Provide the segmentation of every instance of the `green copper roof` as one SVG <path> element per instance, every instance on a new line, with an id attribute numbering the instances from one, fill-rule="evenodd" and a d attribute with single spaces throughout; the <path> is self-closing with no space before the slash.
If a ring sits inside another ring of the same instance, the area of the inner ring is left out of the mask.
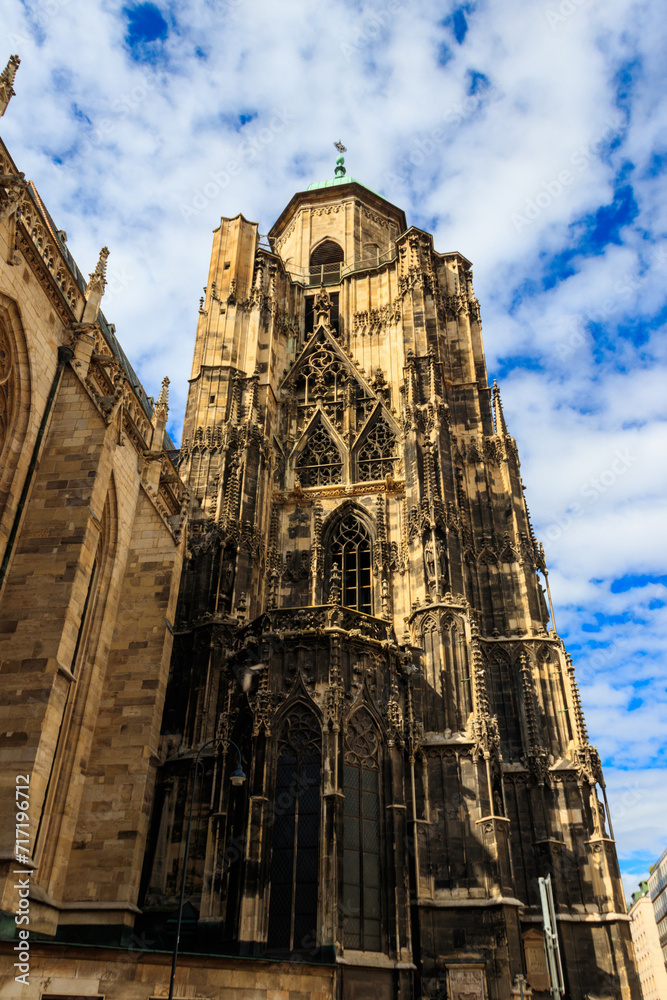
<path id="1" fill-rule="evenodd" d="M 336 160 L 335 174 L 334 178 L 319 182 L 314 182 L 307 186 L 307 191 L 315 190 L 348 183 L 361 183 L 352 177 L 346 176 L 346 170 L 344 164 L 344 158 L 342 154 L 346 150 L 342 143 L 338 142 L 333 144 L 339 151 L 339 155 Z M 361 185 L 373 193 L 378 194 L 365 185 Z"/>
<path id="2" fill-rule="evenodd" d="M 307 190 L 314 190 L 347 183 L 357 183 L 354 178 L 347 176 L 343 176 L 318 182 L 314 182 L 309 185 L 308 186 Z"/>
<path id="3" fill-rule="evenodd" d="M 348 183 L 356 183 L 375 194 L 378 194 L 372 189 L 358 181 L 355 178 L 348 176 L 337 177 L 336 178 L 318 182 L 314 182 L 307 186 L 307 191 L 326 188 L 332 186 L 336 186 Z"/>

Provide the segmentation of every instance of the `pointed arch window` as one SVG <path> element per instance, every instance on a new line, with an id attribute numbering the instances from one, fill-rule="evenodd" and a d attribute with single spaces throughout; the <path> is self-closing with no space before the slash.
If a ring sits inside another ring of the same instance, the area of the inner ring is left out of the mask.
<path id="1" fill-rule="evenodd" d="M 497 719 L 503 754 L 508 760 L 516 760 L 522 755 L 523 749 L 520 728 L 520 711 L 518 702 L 514 672 L 508 659 L 500 654 L 489 660 L 486 676 L 492 710 Z"/>
<path id="2" fill-rule="evenodd" d="M 358 453 L 357 459 L 358 473 L 358 480 L 364 482 L 381 480 L 388 474 L 393 475 L 397 456 L 396 451 L 397 445 L 395 436 L 385 420 L 379 420 L 370 430 Z"/>
<path id="3" fill-rule="evenodd" d="M 380 802 L 380 746 L 378 732 L 370 715 L 364 708 L 353 715 L 348 724 L 344 744 L 343 781 L 344 800 L 343 899 L 343 930 L 345 947 L 369 951 L 382 951 L 381 893 L 380 882 L 381 861 Z"/>
<path id="4" fill-rule="evenodd" d="M 348 513 L 336 525 L 330 537 L 330 555 L 332 568 L 335 564 L 341 573 L 341 602 L 343 606 L 354 608 L 367 614 L 372 614 L 371 557 L 371 539 L 368 529 L 361 519 L 353 513 Z"/>
<path id="5" fill-rule="evenodd" d="M 312 487 L 340 483 L 342 479 L 342 469 L 343 465 L 340 453 L 333 439 L 324 426 L 320 424 L 311 434 L 305 447 L 298 459 L 296 465 L 297 473 L 302 487 Z"/>
<path id="6" fill-rule="evenodd" d="M 10 431 L 15 412 L 16 381 L 14 371 L 15 367 L 11 342 L 4 323 L 0 317 L 0 454 L 3 450 L 4 446 L 10 439 Z"/>
<path id="7" fill-rule="evenodd" d="M 304 705 L 298 705 L 291 711 L 285 721 L 278 740 L 278 757 L 274 806 L 273 843 L 271 866 L 268 942 L 269 947 L 291 952 L 313 948 L 317 940 L 317 917 L 320 811 L 321 731 L 315 715 Z"/>
<path id="8" fill-rule="evenodd" d="M 13 301 L 0 294 L 0 514 L 2 514 L 12 495 L 12 483 L 17 471 L 31 412 L 30 371 L 24 333 L 17 306 Z"/>

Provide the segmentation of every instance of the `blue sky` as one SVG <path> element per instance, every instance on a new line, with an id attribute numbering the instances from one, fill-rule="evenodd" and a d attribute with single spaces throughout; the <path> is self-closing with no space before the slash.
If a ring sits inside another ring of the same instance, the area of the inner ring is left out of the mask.
<path id="1" fill-rule="evenodd" d="M 221 216 L 242 212 L 266 233 L 294 192 L 333 173 L 335 139 L 346 142 L 349 172 L 405 210 L 410 223 L 432 231 L 439 251 L 459 250 L 474 263 L 490 376 L 499 378 L 508 424 L 518 442 L 536 534 L 545 544 L 558 626 L 577 664 L 589 729 L 603 756 L 619 853 L 628 893 L 667 844 L 667 763 L 665 453 L 667 214 L 663 195 L 667 154 L 665 19 L 661 3 L 636 0 L 494 0 L 460 3 L 396 0 L 331 0 L 324 6 L 300 0 L 188 0 L 135 4 L 96 0 L 0 0 L 6 58 L 17 51 L 23 60 L 1 132 L 20 169 L 35 181 L 84 273 L 91 271 L 103 243 L 111 248 L 104 310 L 149 392 L 156 394 L 165 373 L 172 379 L 172 434 L 180 434 L 200 291 L 206 281 L 212 231 Z"/>

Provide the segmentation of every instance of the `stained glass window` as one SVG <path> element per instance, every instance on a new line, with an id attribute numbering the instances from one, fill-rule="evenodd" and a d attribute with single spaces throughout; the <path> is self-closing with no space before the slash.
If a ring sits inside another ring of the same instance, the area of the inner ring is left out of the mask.
<path id="1" fill-rule="evenodd" d="M 345 741 L 343 776 L 344 805 L 343 918 L 344 943 L 347 948 L 374 951 L 382 950 L 380 870 L 381 839 L 380 832 L 379 743 L 377 730 L 368 712 L 361 710 L 353 715 L 348 725 Z"/>
<path id="2" fill-rule="evenodd" d="M 278 757 L 274 806 L 268 943 L 270 947 L 290 951 L 311 950 L 317 941 L 317 912 L 320 806 L 321 730 L 314 715 L 306 706 L 298 706 L 287 716 L 278 741 Z"/>

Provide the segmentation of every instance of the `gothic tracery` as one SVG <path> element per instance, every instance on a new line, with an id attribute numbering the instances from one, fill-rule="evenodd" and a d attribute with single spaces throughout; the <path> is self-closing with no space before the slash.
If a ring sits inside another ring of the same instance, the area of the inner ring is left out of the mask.
<path id="1" fill-rule="evenodd" d="M 302 487 L 313 487 L 340 483 L 342 478 L 342 461 L 340 453 L 330 434 L 323 425 L 319 424 L 310 437 L 296 464 L 297 473 Z"/>
<path id="2" fill-rule="evenodd" d="M 357 460 L 358 470 L 358 480 L 365 482 L 379 480 L 394 473 L 396 458 L 396 438 L 385 420 L 379 420 L 370 431 L 359 451 Z"/>
<path id="3" fill-rule="evenodd" d="M 348 722 L 346 740 L 345 763 L 375 771 L 379 770 L 379 738 L 377 730 L 369 713 L 363 709 L 354 713 Z"/>

